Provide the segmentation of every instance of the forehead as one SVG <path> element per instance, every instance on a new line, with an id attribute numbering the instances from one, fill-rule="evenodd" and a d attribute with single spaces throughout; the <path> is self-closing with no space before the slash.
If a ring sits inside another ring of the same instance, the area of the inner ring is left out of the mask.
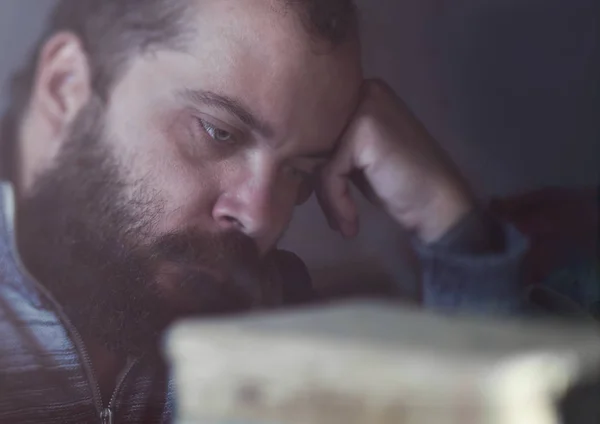
<path id="1" fill-rule="evenodd" d="M 153 83 L 153 89 L 180 89 L 206 90 L 240 100 L 273 128 L 276 136 L 283 138 L 301 133 L 304 138 L 324 137 L 323 128 L 341 126 L 353 108 L 361 78 L 358 48 L 350 43 L 334 49 L 325 49 L 309 36 L 294 12 L 283 7 L 280 0 L 196 0 L 188 18 L 193 30 L 187 39 L 185 52 L 159 52 L 152 56 L 154 69 L 164 76 L 160 85 Z"/>

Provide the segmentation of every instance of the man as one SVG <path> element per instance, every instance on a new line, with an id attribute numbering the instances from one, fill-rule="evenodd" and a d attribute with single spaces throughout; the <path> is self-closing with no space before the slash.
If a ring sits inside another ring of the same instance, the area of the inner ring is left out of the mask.
<path id="1" fill-rule="evenodd" d="M 350 238 L 358 232 L 358 215 L 348 187 L 352 181 L 413 235 L 423 266 L 423 302 L 426 307 L 489 313 L 514 313 L 518 308 L 520 263 L 527 245 L 517 231 L 494 222 L 478 209 L 466 184 L 417 119 L 383 82 L 363 80 L 355 12 L 350 0 L 63 0 L 59 4 L 28 69 L 14 81 L 10 112 L 4 120 L 3 143 L 7 183 L 2 186 L 0 230 L 0 320 L 1 422 L 166 422 L 172 417 L 173 393 L 157 352 L 162 331 L 177 318 L 244 311 L 310 300 L 311 292 L 306 272 L 294 257 L 275 248 L 296 206 L 306 200 L 314 187 L 332 228 Z"/>

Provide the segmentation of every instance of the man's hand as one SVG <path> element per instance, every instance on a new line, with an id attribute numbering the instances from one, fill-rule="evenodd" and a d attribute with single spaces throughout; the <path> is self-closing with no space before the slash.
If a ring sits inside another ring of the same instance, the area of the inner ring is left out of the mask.
<path id="1" fill-rule="evenodd" d="M 356 205 L 350 195 L 349 184 L 352 180 L 368 199 L 382 206 L 399 224 L 412 231 L 426 244 L 436 241 L 473 208 L 473 198 L 464 180 L 449 159 L 424 127 L 406 106 L 385 83 L 378 81 L 366 81 L 363 90 L 363 97 L 355 115 L 342 138 L 333 159 L 323 168 L 320 182 L 317 186 L 317 195 L 331 227 L 347 237 L 353 237 L 358 231 L 358 214 Z"/>

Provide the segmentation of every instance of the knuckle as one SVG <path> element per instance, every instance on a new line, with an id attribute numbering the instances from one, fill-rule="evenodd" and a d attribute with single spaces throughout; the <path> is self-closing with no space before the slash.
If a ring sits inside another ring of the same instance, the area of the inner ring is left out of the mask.
<path id="1" fill-rule="evenodd" d="M 376 114 L 369 111 L 367 111 L 360 117 L 359 124 L 357 128 L 357 133 L 358 138 L 362 139 L 369 140 L 379 132 L 379 128 L 380 124 L 379 119 Z"/>

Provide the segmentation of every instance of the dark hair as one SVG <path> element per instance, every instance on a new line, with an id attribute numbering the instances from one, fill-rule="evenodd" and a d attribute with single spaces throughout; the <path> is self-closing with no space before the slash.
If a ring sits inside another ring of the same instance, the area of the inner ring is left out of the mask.
<path id="1" fill-rule="evenodd" d="M 307 32 L 316 39 L 326 41 L 330 46 L 335 47 L 358 34 L 358 23 L 356 7 L 353 0 L 281 0 L 286 4 L 293 7 L 301 19 Z"/>
<path id="2" fill-rule="evenodd" d="M 192 4 L 191 0 L 60 0 L 53 12 L 46 29 L 24 68 L 10 79 L 9 108 L 0 125 L 0 178 L 11 178 L 14 174 L 14 154 L 17 128 L 27 108 L 30 98 L 40 49 L 51 35 L 60 31 L 71 31 L 80 38 L 88 55 L 92 77 L 92 87 L 96 95 L 105 100 L 113 83 L 119 76 L 130 55 L 158 47 L 182 48 L 186 39 L 193 30 L 186 19 L 187 11 Z M 334 46 L 339 45 L 357 32 L 356 12 L 353 0 L 281 0 L 298 14 L 309 34 Z"/>

